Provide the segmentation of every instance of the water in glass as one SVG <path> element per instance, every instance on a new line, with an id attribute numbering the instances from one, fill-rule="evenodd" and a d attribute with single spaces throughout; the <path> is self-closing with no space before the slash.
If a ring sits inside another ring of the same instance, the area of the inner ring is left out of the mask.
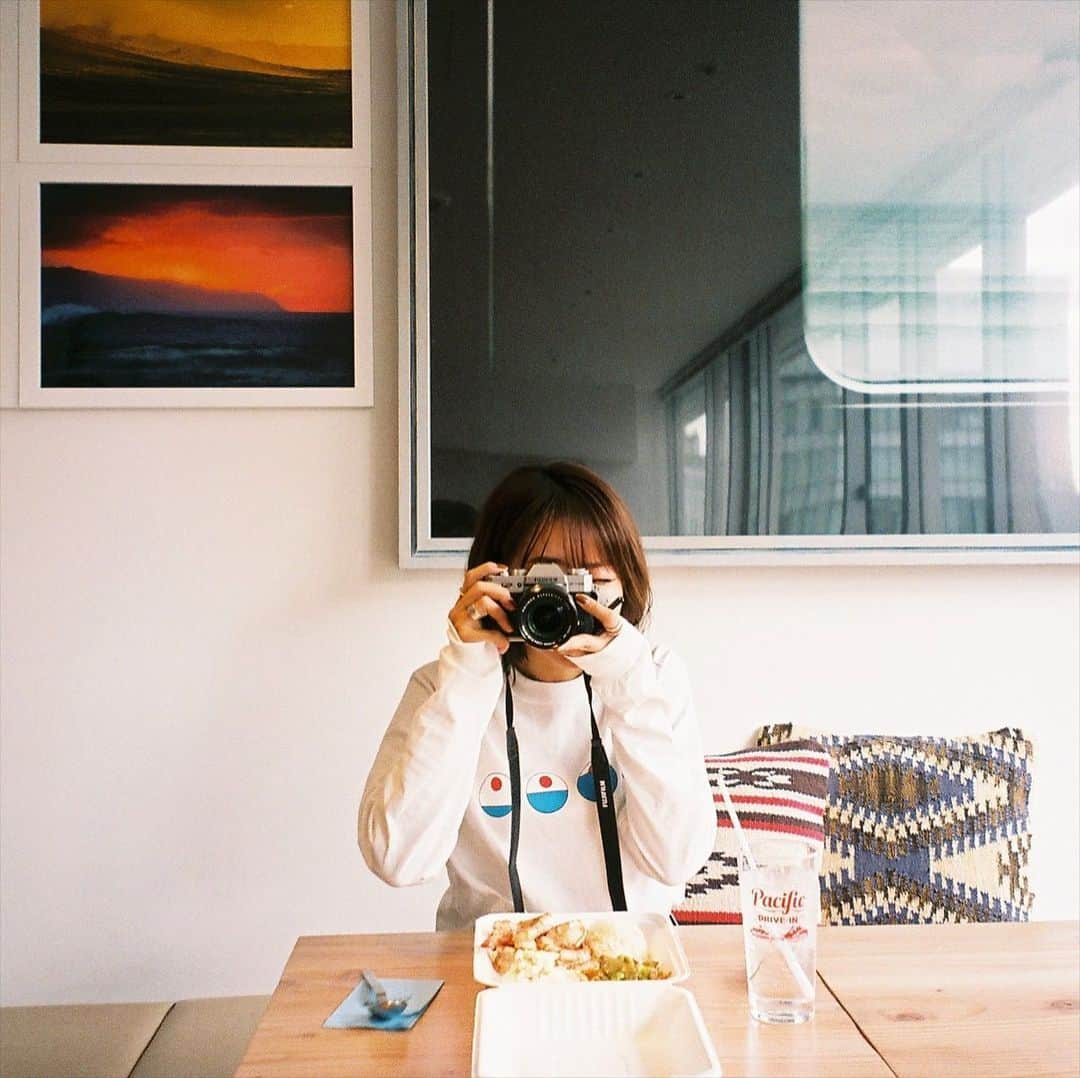
<path id="1" fill-rule="evenodd" d="M 797 1023 L 809 1020 L 814 1014 L 816 971 L 816 933 L 819 904 L 818 877 L 818 850 L 807 842 L 753 842 L 753 865 L 743 856 L 740 862 L 740 886 L 748 989 L 751 1014 L 759 1021 L 777 1023 Z"/>

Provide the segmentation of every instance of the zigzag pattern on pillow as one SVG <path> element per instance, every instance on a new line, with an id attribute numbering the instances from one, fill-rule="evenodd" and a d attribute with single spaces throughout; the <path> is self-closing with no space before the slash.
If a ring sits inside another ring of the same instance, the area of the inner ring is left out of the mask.
<path id="1" fill-rule="evenodd" d="M 814 741 L 798 740 L 764 749 L 748 749 L 724 755 L 704 757 L 717 811 L 717 830 L 714 849 L 707 864 L 687 883 L 684 900 L 671 911 L 679 924 L 741 924 L 738 882 L 738 842 L 720 792 L 721 781 L 727 790 L 742 827 L 749 832 L 763 832 L 822 844 L 824 834 L 823 817 L 826 800 L 830 754 Z"/>
<path id="2" fill-rule="evenodd" d="M 893 924 L 980 921 L 1027 921 L 1033 901 L 1027 875 L 1031 844 L 1028 813 L 1033 747 L 1018 729 L 1004 729 L 978 736 L 957 738 L 824 735 L 788 723 L 764 727 L 757 742 L 763 746 L 794 737 L 811 737 L 832 755 L 821 880 L 822 919 L 831 924 Z"/>

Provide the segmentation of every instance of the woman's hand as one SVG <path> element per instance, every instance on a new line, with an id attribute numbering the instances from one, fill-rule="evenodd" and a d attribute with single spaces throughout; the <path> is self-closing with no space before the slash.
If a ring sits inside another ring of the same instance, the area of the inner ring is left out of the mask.
<path id="1" fill-rule="evenodd" d="M 603 629 L 600 634 L 579 634 L 571 637 L 556 649 L 559 653 L 569 658 L 579 657 L 601 651 L 618 635 L 623 622 L 621 615 L 614 609 L 608 608 L 585 593 L 577 593 L 575 597 L 580 607 L 587 613 L 592 615 Z"/>
<path id="2" fill-rule="evenodd" d="M 502 586 L 486 581 L 484 577 L 506 571 L 506 567 L 494 562 L 486 562 L 466 572 L 458 600 L 449 612 L 449 618 L 461 640 L 465 642 L 491 642 L 500 654 L 504 654 L 509 646 L 508 635 L 512 634 L 512 626 L 506 611 L 514 609 L 514 602 L 508 590 Z M 484 617 L 490 617 L 499 628 L 482 625 Z"/>

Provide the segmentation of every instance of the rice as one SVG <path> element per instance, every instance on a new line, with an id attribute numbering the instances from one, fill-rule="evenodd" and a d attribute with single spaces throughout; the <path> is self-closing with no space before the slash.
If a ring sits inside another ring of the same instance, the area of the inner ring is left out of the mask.
<path id="1" fill-rule="evenodd" d="M 610 957 L 626 956 L 640 962 L 647 958 L 647 944 L 643 933 L 637 924 L 629 923 L 618 924 L 608 921 L 598 921 L 589 928 L 586 938 L 586 947 L 597 957 L 605 956 Z"/>

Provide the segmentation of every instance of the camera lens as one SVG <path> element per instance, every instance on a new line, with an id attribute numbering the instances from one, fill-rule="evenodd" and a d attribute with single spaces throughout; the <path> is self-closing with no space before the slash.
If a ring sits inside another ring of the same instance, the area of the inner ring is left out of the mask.
<path id="1" fill-rule="evenodd" d="M 526 596 L 520 607 L 520 634 L 523 640 L 535 647 L 548 649 L 556 647 L 573 635 L 577 624 L 577 608 L 565 590 L 552 586 L 539 586 Z"/>

